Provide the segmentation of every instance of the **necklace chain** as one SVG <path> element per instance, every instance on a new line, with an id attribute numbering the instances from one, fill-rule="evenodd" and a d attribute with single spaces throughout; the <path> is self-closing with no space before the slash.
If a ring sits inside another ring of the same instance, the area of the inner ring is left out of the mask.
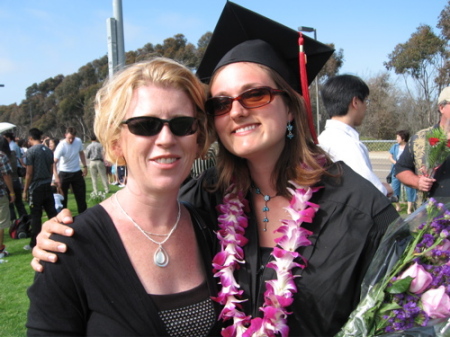
<path id="1" fill-rule="evenodd" d="M 149 235 L 161 237 L 166 237 L 170 235 L 170 231 L 168 234 L 160 234 L 152 233 L 148 231 L 146 231 L 144 230 L 145 233 Z"/>
<path id="2" fill-rule="evenodd" d="M 267 223 L 269 222 L 268 215 L 267 217 L 269 210 L 268 203 L 271 199 L 276 197 L 278 194 L 272 197 L 263 193 L 258 187 L 253 184 L 251 186 L 255 191 L 256 194 L 259 195 L 263 196 L 264 202 L 264 206 L 261 210 L 265 213 L 263 221 L 264 225 L 263 231 L 266 232 L 267 230 Z"/>
<path id="3" fill-rule="evenodd" d="M 180 202 L 178 202 L 178 214 L 177 219 L 174 225 L 168 234 L 155 234 L 149 233 L 143 230 L 127 213 L 123 208 L 118 200 L 117 193 L 115 193 L 114 196 L 117 204 L 122 212 L 144 236 L 152 242 L 158 245 L 160 247 L 155 251 L 154 258 L 154 262 L 157 266 L 162 267 L 167 266 L 169 261 L 169 257 L 167 253 L 162 246 L 163 244 L 167 242 L 177 227 L 181 216 L 181 209 Z M 148 234 L 152 235 L 161 236 L 167 236 L 164 240 L 159 242 L 150 237 Z"/>

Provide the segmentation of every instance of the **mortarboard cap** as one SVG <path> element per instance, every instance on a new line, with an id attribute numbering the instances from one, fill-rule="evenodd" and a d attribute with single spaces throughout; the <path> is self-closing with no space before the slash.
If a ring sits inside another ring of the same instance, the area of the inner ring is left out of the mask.
<path id="1" fill-rule="evenodd" d="M 208 82 L 214 72 L 220 67 L 231 63 L 248 61 L 262 64 L 278 72 L 296 91 L 300 92 L 299 49 L 298 43 L 299 37 L 299 32 L 247 9 L 232 2 L 227 1 L 212 36 L 196 74 L 204 82 Z M 304 35 L 304 51 L 307 56 L 307 71 L 308 85 L 312 82 L 334 51 L 334 49 Z"/>

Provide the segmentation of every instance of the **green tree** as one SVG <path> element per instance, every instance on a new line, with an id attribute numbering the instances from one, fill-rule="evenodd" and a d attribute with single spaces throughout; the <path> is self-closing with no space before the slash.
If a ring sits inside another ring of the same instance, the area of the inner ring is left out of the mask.
<path id="1" fill-rule="evenodd" d="M 443 38 L 446 42 L 446 47 L 445 62 L 439 72 L 439 76 L 437 78 L 436 82 L 441 89 L 449 85 L 450 85 L 450 50 L 449 46 L 450 36 L 450 1 L 440 14 L 439 19 L 437 26 L 441 31 Z"/>
<path id="2" fill-rule="evenodd" d="M 108 58 L 107 55 L 104 56 L 91 62 L 92 65 L 95 71 L 95 73 L 97 77 L 97 83 L 103 82 L 108 76 L 109 74 L 108 62 Z"/>
<path id="3" fill-rule="evenodd" d="M 190 43 L 189 44 L 183 34 L 178 34 L 171 38 L 165 39 L 163 45 L 158 44 L 155 48 L 155 52 L 161 56 L 173 59 L 191 68 L 195 67 L 198 62 L 195 46 Z"/>
<path id="4" fill-rule="evenodd" d="M 130 64 L 146 60 L 156 56 L 161 56 L 156 52 L 155 48 L 152 43 L 147 43 L 144 47 L 140 48 L 135 51 L 133 51 L 127 52 L 126 59 L 126 64 Z"/>
<path id="5" fill-rule="evenodd" d="M 197 69 L 203 57 L 207 47 L 210 41 L 212 36 L 212 32 L 208 32 L 203 35 L 200 38 L 197 43 L 197 59 L 198 61 L 195 67 Z"/>
<path id="6" fill-rule="evenodd" d="M 375 77 L 368 80 L 367 81 L 370 91 L 370 104 L 367 109 L 363 124 L 360 128 L 361 135 L 366 138 L 383 139 L 393 139 L 399 124 L 399 114 L 397 110 L 398 102 L 398 91 L 390 81 L 390 77 L 388 72 L 384 72 Z"/>
<path id="7" fill-rule="evenodd" d="M 84 110 L 84 101 L 83 96 L 80 92 L 80 88 L 82 88 L 83 79 L 79 72 L 65 77 L 64 81 L 56 88 L 56 95 L 59 102 L 58 106 L 57 117 L 59 121 L 59 127 L 62 134 L 66 128 L 70 126 L 76 128 L 79 136 L 83 139 L 85 135 L 86 126 L 83 120 Z"/>
<path id="8" fill-rule="evenodd" d="M 344 62 L 344 53 L 342 49 L 338 49 L 340 50 L 335 51 L 328 61 L 327 61 L 325 65 L 321 70 L 318 75 L 319 83 L 323 83 L 330 77 L 336 76 L 341 68 Z M 332 48 L 335 49 L 335 45 L 332 43 L 328 44 L 327 45 Z"/>
<path id="9" fill-rule="evenodd" d="M 21 103 L 21 107 L 18 112 L 18 116 L 21 120 L 20 124 L 28 129 L 32 127 L 37 127 L 44 132 L 46 132 L 55 126 L 54 122 L 49 122 L 49 114 L 57 109 L 57 102 L 55 96 L 55 91 L 58 86 L 64 79 L 64 75 L 59 75 L 47 79 L 40 83 L 35 83 L 26 89 L 26 99 Z"/>
<path id="10" fill-rule="evenodd" d="M 332 77 L 337 75 L 344 62 L 344 56 L 343 51 L 344 50 L 340 49 L 334 52 L 319 73 L 317 77 L 319 88 L 323 85 L 328 78 Z M 317 93 L 315 89 L 315 83 L 313 82 L 310 87 L 310 94 L 311 106 L 315 120 L 315 124 L 320 123 L 319 129 L 323 131 L 328 116 L 320 98 L 320 96 L 317 100 Z M 317 101 L 319 106 L 320 119 L 321 120 L 317 121 Z M 327 45 L 335 50 L 335 45 L 331 43 Z"/>
<path id="11" fill-rule="evenodd" d="M 86 126 L 86 136 L 90 137 L 93 133 L 94 135 L 93 128 L 95 114 L 94 105 L 95 96 L 97 92 L 101 86 L 101 83 L 99 83 L 82 90 L 79 94 L 83 95 L 82 100 L 84 102 L 83 107 L 83 121 Z"/>
<path id="12" fill-rule="evenodd" d="M 437 122 L 435 111 L 436 111 L 436 98 L 439 93 L 439 85 L 436 84 L 436 80 L 445 61 L 446 56 L 445 43 L 446 41 L 435 35 L 430 26 L 426 25 L 422 25 L 418 27 L 416 32 L 412 34 L 409 40 L 405 43 L 398 44 L 389 56 L 389 61 L 384 63 L 388 70 L 394 70 L 396 74 L 403 75 L 408 88 L 408 79 L 412 79 L 416 85 L 417 95 L 417 103 L 421 108 L 420 114 L 427 116 L 426 121 L 427 125 Z"/>

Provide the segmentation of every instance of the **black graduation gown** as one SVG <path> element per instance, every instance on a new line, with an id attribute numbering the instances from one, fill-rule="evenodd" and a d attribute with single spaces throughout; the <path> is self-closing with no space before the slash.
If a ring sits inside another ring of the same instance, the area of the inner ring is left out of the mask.
<path id="1" fill-rule="evenodd" d="M 316 185 L 325 187 L 314 193 L 311 201 L 321 206 L 312 223 L 303 226 L 314 233 L 310 237 L 312 245 L 298 250 L 308 261 L 308 267 L 303 270 L 297 268 L 292 271 L 301 277 L 296 278 L 297 291 L 293 305 L 287 309 L 293 313 L 287 318 L 291 336 L 334 336 L 345 323 L 348 317 L 359 301 L 361 282 L 383 235 L 390 223 L 397 218 L 398 214 L 387 198 L 368 181 L 363 178 L 342 162 L 337 162 L 328 171 L 338 176 L 324 176 L 321 182 Z M 246 263 L 235 274 L 236 279 L 245 292 L 244 296 L 249 300 L 243 303 L 245 314 L 262 315 L 258 309 L 263 303 L 263 294 L 265 290 L 265 282 L 276 277 L 275 270 L 266 268 L 258 241 L 257 227 L 254 214 L 250 213 L 246 237 L 250 240 L 244 248 Z M 217 227 L 217 213 L 215 206 L 222 201 L 222 195 L 207 193 L 202 187 L 203 181 L 215 181 L 215 169 L 210 169 L 197 181 L 190 181 L 181 189 L 181 198 L 196 206 L 210 225 Z"/>

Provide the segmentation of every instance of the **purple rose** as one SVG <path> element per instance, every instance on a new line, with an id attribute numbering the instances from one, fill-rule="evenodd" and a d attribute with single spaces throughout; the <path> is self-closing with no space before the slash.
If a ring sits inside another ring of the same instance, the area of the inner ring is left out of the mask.
<path id="1" fill-rule="evenodd" d="M 399 279 L 403 279 L 409 276 L 413 278 L 409 290 L 411 292 L 417 294 L 424 292 L 431 283 L 433 279 L 431 275 L 420 265 L 417 262 L 412 265 L 399 276 Z"/>
<path id="2" fill-rule="evenodd" d="M 431 289 L 426 292 L 421 296 L 421 300 L 423 305 L 423 309 L 427 314 L 431 318 L 446 318 L 450 317 L 450 298 L 445 292 L 445 286 L 441 286 L 436 289 Z"/>

